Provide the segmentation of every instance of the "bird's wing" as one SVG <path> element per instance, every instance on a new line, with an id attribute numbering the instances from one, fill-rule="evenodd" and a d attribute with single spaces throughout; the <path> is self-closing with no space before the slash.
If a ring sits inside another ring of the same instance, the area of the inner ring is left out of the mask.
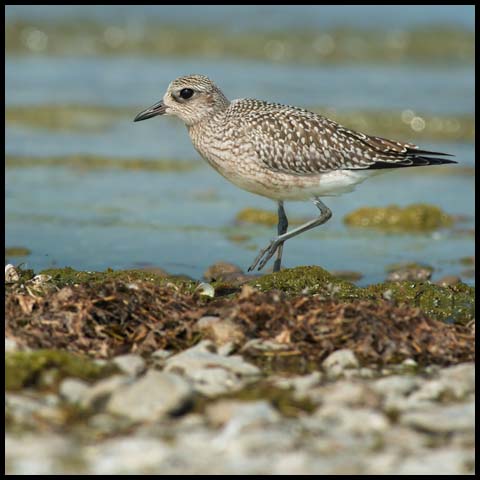
<path id="1" fill-rule="evenodd" d="M 457 163 L 437 156 L 449 156 L 443 153 L 420 150 L 416 145 L 394 141 L 357 132 L 344 127 L 335 122 L 315 113 L 293 107 L 251 100 L 244 100 L 252 103 L 244 114 L 243 133 L 254 147 L 257 159 L 270 169 L 274 171 L 302 175 L 314 174 L 342 169 L 367 169 L 390 168 L 449 163 Z"/>

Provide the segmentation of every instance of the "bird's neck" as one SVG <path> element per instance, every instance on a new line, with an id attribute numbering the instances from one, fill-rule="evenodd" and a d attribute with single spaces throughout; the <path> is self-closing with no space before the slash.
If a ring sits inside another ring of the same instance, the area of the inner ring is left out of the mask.
<path id="1" fill-rule="evenodd" d="M 206 102 L 206 108 L 198 110 L 197 114 L 190 112 L 187 119 L 183 119 L 188 129 L 195 128 L 201 129 L 205 124 L 216 121 L 228 108 L 231 103 L 228 98 L 219 90 L 210 96 L 206 96 L 205 100 Z"/>

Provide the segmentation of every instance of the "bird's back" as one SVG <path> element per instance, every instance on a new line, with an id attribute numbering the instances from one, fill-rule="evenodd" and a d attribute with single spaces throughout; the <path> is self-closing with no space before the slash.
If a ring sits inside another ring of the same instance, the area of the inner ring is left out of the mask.
<path id="1" fill-rule="evenodd" d="M 394 141 L 361 133 L 344 127 L 336 122 L 318 114 L 300 108 L 252 99 L 234 100 L 225 112 L 222 121 L 232 137 L 250 146 L 252 158 L 274 171 L 300 175 L 309 175 L 338 170 L 349 170 L 391 168 L 449 163 L 457 163 L 440 157 L 448 154 L 421 150 L 414 144 Z"/>

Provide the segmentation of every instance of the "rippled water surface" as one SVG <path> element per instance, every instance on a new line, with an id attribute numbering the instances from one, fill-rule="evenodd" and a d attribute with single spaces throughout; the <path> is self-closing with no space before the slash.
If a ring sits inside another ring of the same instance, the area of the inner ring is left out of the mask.
<path id="1" fill-rule="evenodd" d="M 213 58 L 199 54 L 178 58 L 137 54 L 97 55 L 50 55 L 40 52 L 9 53 L 7 40 L 6 77 L 6 108 L 81 105 L 122 109 L 122 113 L 97 129 L 73 129 L 47 128 L 41 120 L 24 123 L 6 120 L 6 155 L 31 159 L 86 154 L 121 159 L 172 159 L 177 162 L 195 162 L 192 169 L 160 171 L 82 168 L 38 165 L 17 166 L 10 161 L 6 169 L 6 246 L 25 246 L 32 252 L 28 257 L 8 259 L 37 270 L 55 265 L 91 270 L 155 265 L 174 273 L 184 273 L 199 279 L 206 267 L 219 260 L 228 260 L 246 268 L 275 232 L 269 227 L 235 225 L 235 216 L 244 206 L 275 210 L 274 202 L 245 192 L 228 183 L 200 159 L 192 147 L 184 126 L 172 118 L 158 118 L 136 124 L 131 121 L 139 110 L 159 100 L 170 80 L 182 74 L 194 72 L 206 74 L 216 81 L 230 98 L 252 97 L 309 107 L 332 108 L 336 111 L 398 112 L 398 118 L 409 109 L 416 115 L 429 114 L 452 122 L 448 142 L 441 135 L 421 141 L 422 147 L 455 154 L 460 166 L 425 169 L 409 169 L 378 176 L 359 186 L 356 192 L 324 201 L 335 214 L 327 225 L 287 242 L 284 253 L 284 265 L 317 264 L 332 270 L 356 270 L 364 273 L 363 284 L 383 280 L 386 266 L 399 261 L 417 261 L 435 266 L 435 276 L 460 273 L 463 280 L 471 282 L 458 260 L 474 254 L 474 141 L 455 140 L 456 118 L 470 118 L 474 125 L 474 81 L 473 62 L 423 64 L 412 60 L 393 63 L 372 62 L 316 63 L 305 65 L 286 62 L 266 62 L 245 58 Z M 465 219 L 451 229 L 425 234 L 389 234 L 345 227 L 342 221 L 344 214 L 363 206 L 405 205 L 420 202 L 431 203 Z M 323 28 L 331 24 L 360 28 L 377 24 L 374 16 L 354 14 L 357 7 L 345 14 L 344 7 L 324 8 L 322 17 L 314 7 L 276 9 L 260 8 L 257 12 L 270 13 L 277 26 Z M 202 25 L 235 24 L 240 29 L 252 28 L 270 30 L 272 25 L 242 8 L 234 15 L 226 8 L 204 10 L 206 14 L 195 17 L 195 9 L 183 17 L 177 7 L 147 7 L 139 10 L 151 21 L 189 24 L 197 19 Z M 108 7 L 76 7 L 50 9 L 7 7 L 7 23 L 20 20 L 34 22 L 60 22 L 75 15 L 107 24 L 127 18 L 134 11 L 122 6 L 108 19 Z M 396 17 L 387 16 L 382 28 L 393 29 L 436 23 L 467 31 L 473 28 L 470 10 L 459 7 L 449 10 L 442 6 L 434 10 L 398 8 Z M 287 214 L 306 219 L 316 214 L 314 205 L 308 203 L 287 203 Z M 412 128 L 410 140 L 421 133 Z M 84 119 L 91 126 L 97 117 Z"/>

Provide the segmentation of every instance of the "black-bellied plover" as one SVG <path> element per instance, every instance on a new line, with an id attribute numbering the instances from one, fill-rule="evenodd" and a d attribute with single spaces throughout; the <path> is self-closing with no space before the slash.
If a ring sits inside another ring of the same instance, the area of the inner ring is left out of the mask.
<path id="1" fill-rule="evenodd" d="M 373 174 L 393 168 L 458 163 L 438 156 L 451 156 L 444 153 L 421 150 L 415 145 L 363 134 L 344 127 L 325 117 L 300 108 L 252 99 L 240 99 L 229 101 L 218 87 L 206 76 L 194 74 L 180 77 L 171 82 L 162 100 L 137 115 L 134 122 L 165 114 L 177 116 L 185 123 L 194 146 L 201 156 L 224 177 L 239 187 L 278 202 L 278 235 L 261 251 L 248 270 L 261 269 L 277 251 L 273 272 L 280 269 L 284 241 L 329 221 L 332 213 L 319 197 L 333 196 L 353 190 L 355 186 Z M 284 200 L 312 200 L 320 211 L 318 217 L 288 232 L 288 222 L 284 207 Z"/>

